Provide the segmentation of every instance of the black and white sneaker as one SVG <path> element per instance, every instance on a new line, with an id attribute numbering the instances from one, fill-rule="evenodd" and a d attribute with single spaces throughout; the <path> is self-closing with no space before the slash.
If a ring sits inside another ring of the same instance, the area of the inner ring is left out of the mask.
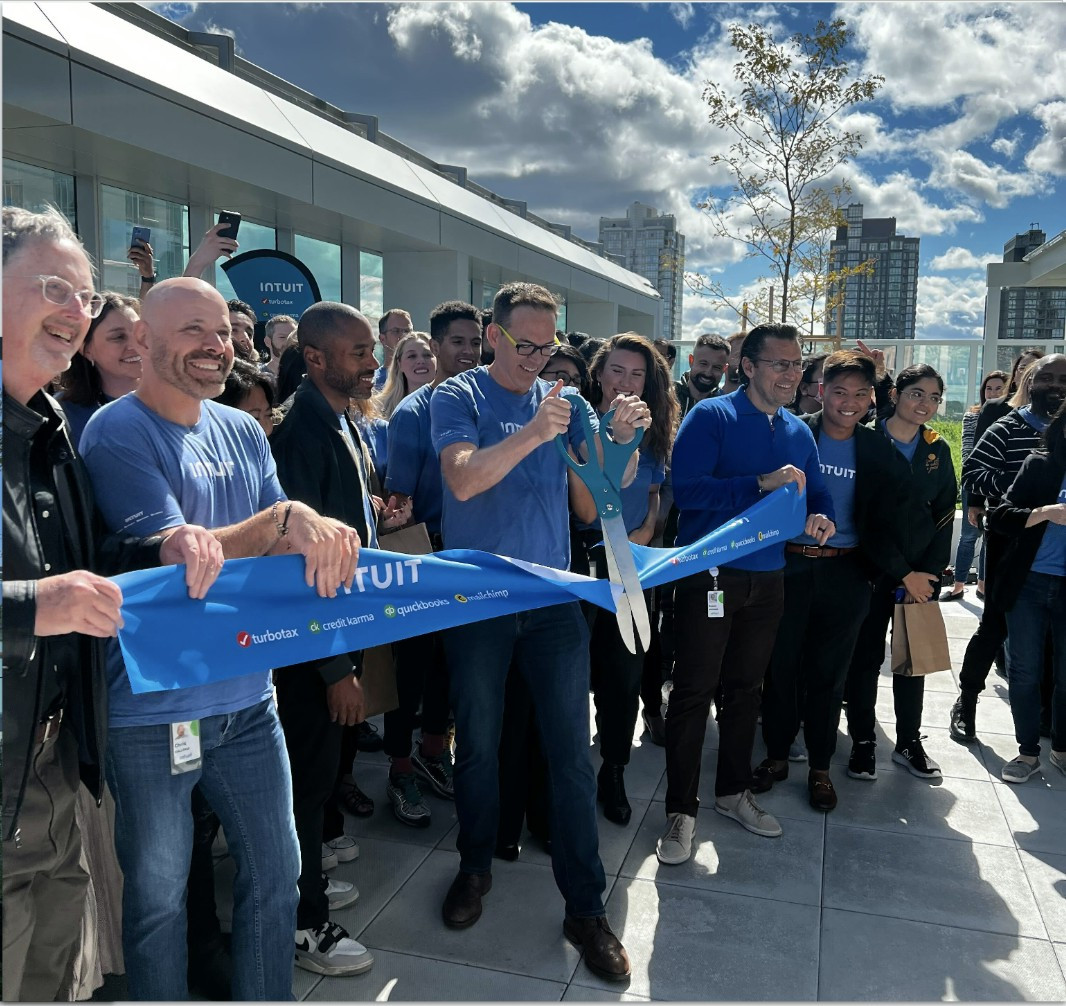
<path id="1" fill-rule="evenodd" d="M 864 741 L 854 743 L 849 760 L 847 772 L 849 777 L 866 781 L 876 780 L 877 775 L 875 751 L 876 745 L 874 741 Z"/>
<path id="2" fill-rule="evenodd" d="M 922 746 L 920 738 L 905 745 L 897 745 L 892 756 L 893 761 L 906 767 L 910 773 L 917 777 L 927 779 L 942 778 L 942 773 L 939 765 L 927 755 Z"/>
<path id="3" fill-rule="evenodd" d="M 420 790 L 414 773 L 401 773 L 389 778 L 386 788 L 386 794 L 393 806 L 395 816 L 402 822 L 413 827 L 429 827 L 431 823 L 431 813 Z"/>
<path id="4" fill-rule="evenodd" d="M 446 799 L 454 799 L 454 769 L 451 753 L 447 749 L 441 756 L 429 756 L 416 749 L 411 756 L 411 761 L 417 775 L 427 782 L 436 794 Z"/>
<path id="5" fill-rule="evenodd" d="M 351 938 L 343 927 L 327 921 L 319 927 L 303 930 L 297 929 L 295 935 L 295 966 L 323 975 L 336 976 L 355 975 L 369 970 L 374 962 L 372 955 L 363 945 Z"/>

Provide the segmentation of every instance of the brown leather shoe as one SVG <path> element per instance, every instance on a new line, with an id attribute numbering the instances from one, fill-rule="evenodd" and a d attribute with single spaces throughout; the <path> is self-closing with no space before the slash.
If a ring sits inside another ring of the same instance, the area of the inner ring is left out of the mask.
<path id="1" fill-rule="evenodd" d="M 627 952 L 612 930 L 605 915 L 591 918 L 575 918 L 566 914 L 563 928 L 565 937 L 583 951 L 586 964 L 596 975 L 611 981 L 626 981 L 630 976 L 631 970 Z"/>
<path id="2" fill-rule="evenodd" d="M 812 771 L 808 777 L 809 802 L 814 809 L 826 812 L 833 810 L 837 805 L 837 794 L 828 773 L 824 774 L 816 773 Z"/>
<path id="3" fill-rule="evenodd" d="M 775 782 L 781 782 L 788 778 L 789 770 L 787 760 L 780 766 L 772 759 L 766 758 L 752 771 L 752 782 L 749 788 L 752 793 L 761 793 L 769 791 Z"/>
<path id="4" fill-rule="evenodd" d="M 492 882 L 491 873 L 475 874 L 459 872 L 449 888 L 442 907 L 443 922 L 450 928 L 466 928 L 477 922 L 482 912 L 481 898 L 491 890 Z"/>

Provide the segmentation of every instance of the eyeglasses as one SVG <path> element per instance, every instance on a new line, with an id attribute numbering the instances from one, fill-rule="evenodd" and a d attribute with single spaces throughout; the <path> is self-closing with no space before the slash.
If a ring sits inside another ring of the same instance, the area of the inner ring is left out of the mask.
<path id="1" fill-rule="evenodd" d="M 98 318 L 103 309 L 105 302 L 103 296 L 88 289 L 76 291 L 71 283 L 61 277 L 50 275 L 37 275 L 29 278 L 37 279 L 41 282 L 42 294 L 47 301 L 58 306 L 65 306 L 70 303 L 71 299 L 76 297 L 82 310 L 92 319 Z"/>
<path id="2" fill-rule="evenodd" d="M 411 327 L 400 328 L 396 327 L 390 327 L 385 330 L 385 334 L 392 335 L 398 335 L 405 336 L 413 333 L 414 329 Z"/>
<path id="3" fill-rule="evenodd" d="M 928 394 L 919 389 L 911 389 L 901 392 L 901 397 L 916 403 L 928 400 L 932 405 L 939 406 L 943 401 L 943 396 L 938 393 Z"/>
<path id="4" fill-rule="evenodd" d="M 763 362 L 771 365 L 774 372 L 781 374 L 794 370 L 801 373 L 804 368 L 804 362 L 800 360 L 772 359 L 760 358 L 756 358 L 756 362 Z"/>
<path id="5" fill-rule="evenodd" d="M 538 353 L 545 357 L 549 357 L 556 346 L 560 345 L 557 339 L 553 338 L 551 343 L 544 345 L 537 345 L 530 342 L 526 342 L 518 343 L 502 325 L 496 323 L 499 328 L 515 348 L 518 355 L 525 357 L 530 357 Z"/>
<path id="6" fill-rule="evenodd" d="M 542 372 L 540 376 L 544 379 L 550 381 L 556 381 L 561 380 L 566 384 L 570 385 L 576 388 L 580 388 L 580 377 L 571 373 L 566 370 L 557 370 L 555 371 L 547 370 Z"/>

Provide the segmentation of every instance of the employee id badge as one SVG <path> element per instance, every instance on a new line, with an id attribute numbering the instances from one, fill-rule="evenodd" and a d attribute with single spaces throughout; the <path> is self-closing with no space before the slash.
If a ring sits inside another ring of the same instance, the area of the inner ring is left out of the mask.
<path id="1" fill-rule="evenodd" d="M 720 618 L 724 617 L 724 591 L 718 590 L 709 590 L 707 596 L 707 618 Z"/>
<path id="2" fill-rule="evenodd" d="M 171 774 L 175 775 L 199 769 L 202 760 L 199 725 L 199 720 L 170 723 L 170 740 Z"/>

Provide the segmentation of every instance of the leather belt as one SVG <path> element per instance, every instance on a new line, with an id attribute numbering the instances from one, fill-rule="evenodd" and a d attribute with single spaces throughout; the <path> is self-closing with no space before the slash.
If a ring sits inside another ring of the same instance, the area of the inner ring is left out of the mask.
<path id="1" fill-rule="evenodd" d="M 63 716 L 63 708 L 40 722 L 37 726 L 35 741 L 35 745 L 41 745 L 58 734 L 59 729 Z"/>
<path id="2" fill-rule="evenodd" d="M 812 558 L 826 558 L 843 556 L 856 551 L 857 547 L 836 548 L 821 546 L 804 545 L 793 543 L 786 543 L 785 548 L 787 553 L 797 554 Z"/>

